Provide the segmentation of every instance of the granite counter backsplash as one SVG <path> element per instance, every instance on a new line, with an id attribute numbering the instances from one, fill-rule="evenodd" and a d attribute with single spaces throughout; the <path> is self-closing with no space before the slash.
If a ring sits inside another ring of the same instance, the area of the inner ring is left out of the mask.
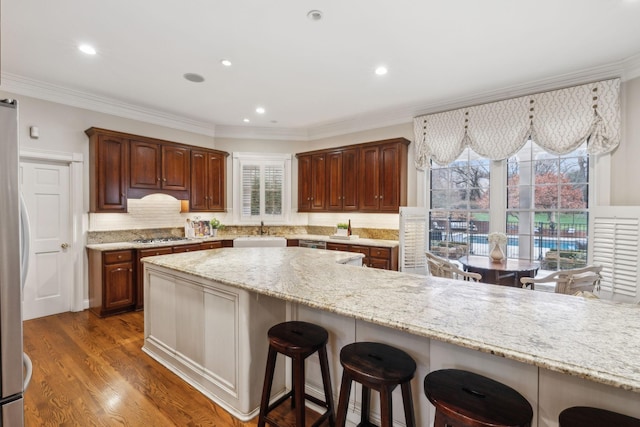
<path id="1" fill-rule="evenodd" d="M 184 237 L 184 228 L 180 227 L 175 227 L 171 228 L 144 229 L 124 230 L 102 231 L 89 231 L 87 237 L 87 244 L 94 244 L 124 242 L 128 242 L 140 239 L 145 239 L 165 237 Z M 335 233 L 335 227 L 313 226 L 265 226 L 264 228 L 268 235 L 276 236 L 297 235 L 311 234 L 312 235 L 324 235 L 329 236 Z M 352 233 L 362 238 L 388 240 L 399 240 L 399 231 L 392 229 L 353 228 Z M 234 238 L 240 236 L 260 235 L 260 226 L 228 226 L 218 231 L 218 237 L 233 239 Z"/>

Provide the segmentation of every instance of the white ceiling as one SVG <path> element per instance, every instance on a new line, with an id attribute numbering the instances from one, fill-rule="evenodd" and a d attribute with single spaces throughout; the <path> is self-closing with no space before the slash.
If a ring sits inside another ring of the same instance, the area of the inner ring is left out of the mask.
<path id="1" fill-rule="evenodd" d="M 90 107 L 119 115 L 124 111 L 177 127 L 188 127 L 212 134 L 252 133 L 295 135 L 302 139 L 330 128 L 384 125 L 385 117 L 408 117 L 479 97 L 508 96 L 520 88 L 563 84 L 571 78 L 580 79 L 623 73 L 628 64 L 637 66 L 640 53 L 640 1 L 618 0 L 246 0 L 137 0 L 11 0 L 2 2 L 2 89 Z M 92 43 L 99 53 L 91 58 L 76 49 L 81 43 Z M 186 73 L 198 73 L 205 77 L 205 83 L 194 84 L 181 77 Z M 322 21 L 312 21 L 305 16 L 314 8 L 324 13 Z M 382 63 L 390 69 L 387 75 L 378 76 L 372 71 Z M 226 69 L 219 62 L 225 57 L 234 64 Z M 266 115 L 255 114 L 256 106 L 264 106 Z"/>

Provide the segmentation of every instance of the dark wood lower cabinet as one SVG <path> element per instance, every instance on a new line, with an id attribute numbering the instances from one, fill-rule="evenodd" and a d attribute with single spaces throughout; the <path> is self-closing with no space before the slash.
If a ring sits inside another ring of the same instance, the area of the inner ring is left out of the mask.
<path id="1" fill-rule="evenodd" d="M 398 271 L 398 247 L 379 247 L 359 245 L 348 244 L 328 242 L 326 246 L 326 250 L 334 250 L 361 253 L 364 255 L 362 263 L 368 267 Z"/>
<path id="2" fill-rule="evenodd" d="M 101 251 L 89 250 L 89 300 L 90 310 L 100 317 L 125 312 L 134 309 L 136 302 L 136 295 L 134 263 L 134 250 L 124 250 L 103 252 Z"/>

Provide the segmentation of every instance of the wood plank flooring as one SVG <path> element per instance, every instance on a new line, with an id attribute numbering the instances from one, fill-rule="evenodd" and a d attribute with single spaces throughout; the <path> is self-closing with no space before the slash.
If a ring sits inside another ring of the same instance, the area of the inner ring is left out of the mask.
<path id="1" fill-rule="evenodd" d="M 203 395 L 143 352 L 143 312 L 133 312 L 101 319 L 87 311 L 76 313 L 65 313 L 24 322 L 24 349 L 33 361 L 33 376 L 25 397 L 25 427 L 54 426 L 186 426 L 190 427 L 207 426 L 252 427 L 257 425 L 257 418 L 245 423 L 238 421 Z M 287 424 L 293 425 L 292 412 L 284 410 L 279 416 Z"/>

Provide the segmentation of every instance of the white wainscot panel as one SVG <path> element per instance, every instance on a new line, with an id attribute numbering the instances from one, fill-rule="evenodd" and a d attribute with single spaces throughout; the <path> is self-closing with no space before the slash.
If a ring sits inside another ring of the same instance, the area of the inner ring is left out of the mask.
<path id="1" fill-rule="evenodd" d="M 540 398 L 538 416 L 538 427 L 558 427 L 558 417 L 561 411 L 572 406 L 590 406 L 616 412 L 633 417 L 640 418 L 640 410 L 639 397 L 637 393 L 632 392 L 598 383 L 581 378 L 547 370 L 540 368 L 539 391 Z"/>

